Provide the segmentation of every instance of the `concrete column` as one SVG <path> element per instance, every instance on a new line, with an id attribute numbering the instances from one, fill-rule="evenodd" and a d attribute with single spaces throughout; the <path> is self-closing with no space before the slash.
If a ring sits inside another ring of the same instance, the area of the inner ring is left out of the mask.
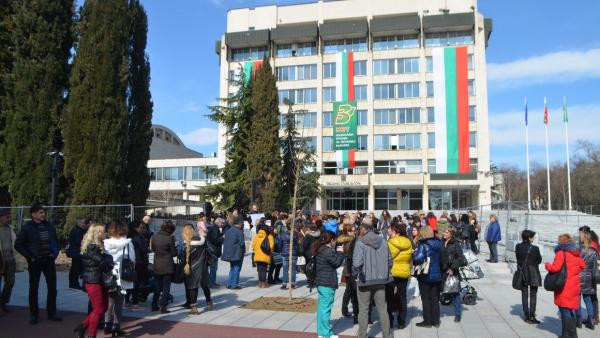
<path id="1" fill-rule="evenodd" d="M 371 180 L 372 180 L 372 176 L 370 173 L 368 176 L 369 181 L 368 198 L 368 210 L 371 211 L 375 210 L 375 188 L 372 183 Z"/>
<path id="2" fill-rule="evenodd" d="M 423 210 L 429 210 L 429 195 L 428 186 L 427 184 L 423 184 L 422 195 L 422 202 Z"/>

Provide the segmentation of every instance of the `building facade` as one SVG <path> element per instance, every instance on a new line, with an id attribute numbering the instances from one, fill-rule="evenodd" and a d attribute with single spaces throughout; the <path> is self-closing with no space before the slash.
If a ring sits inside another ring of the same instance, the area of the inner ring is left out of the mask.
<path id="1" fill-rule="evenodd" d="M 486 68 L 486 48 L 492 29 L 492 21 L 478 12 L 476 0 L 396 0 L 344 0 L 340 1 L 323 1 L 294 5 L 233 9 L 228 12 L 227 31 L 215 45 L 220 59 L 220 97 L 226 97 L 236 90 L 228 80 L 244 62 L 268 57 L 277 78 L 282 126 L 288 109 L 283 104 L 285 98 L 294 102 L 294 109 L 306 111 L 295 116 L 300 134 L 308 139 L 317 156 L 317 166 L 326 197 L 316 203 L 316 210 L 432 210 L 453 209 L 490 204 L 493 180 L 490 173 Z M 470 171 L 466 173 L 436 173 L 435 138 L 435 97 L 433 79 L 433 55 L 435 49 L 449 46 L 466 46 L 468 55 L 468 154 Z M 333 104 L 336 100 L 336 54 L 353 51 L 354 95 L 357 102 L 358 138 L 354 168 L 337 168 L 333 146 L 332 117 Z M 219 127 L 219 167 L 225 163 L 225 128 Z"/>

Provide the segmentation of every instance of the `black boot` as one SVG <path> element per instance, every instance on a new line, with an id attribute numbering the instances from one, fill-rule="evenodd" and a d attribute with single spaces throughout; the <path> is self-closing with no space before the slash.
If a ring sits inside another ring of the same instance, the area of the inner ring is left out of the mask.
<path id="1" fill-rule="evenodd" d="M 125 331 L 121 330 L 120 326 L 121 325 L 117 323 L 112 326 L 112 337 L 120 337 L 125 335 L 126 333 Z"/>
<path id="2" fill-rule="evenodd" d="M 84 324 L 80 324 L 74 329 L 74 333 L 76 333 L 78 338 L 86 338 L 84 337 L 85 333 L 85 329 L 83 325 Z"/>
<path id="3" fill-rule="evenodd" d="M 105 322 L 104 329 L 104 334 L 107 335 L 111 335 L 112 333 L 112 323 L 110 322 Z"/>
<path id="4" fill-rule="evenodd" d="M 568 331 L 567 333 L 569 338 L 576 338 L 578 337 L 577 332 L 577 322 L 576 318 L 570 318 L 569 320 Z"/>

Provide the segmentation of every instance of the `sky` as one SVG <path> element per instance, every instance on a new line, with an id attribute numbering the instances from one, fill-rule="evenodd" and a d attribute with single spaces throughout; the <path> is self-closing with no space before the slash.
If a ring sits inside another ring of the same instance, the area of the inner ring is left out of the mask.
<path id="1" fill-rule="evenodd" d="M 479 11 L 493 20 L 493 31 L 487 51 L 488 97 L 491 160 L 493 164 L 509 164 L 525 168 L 525 144 L 524 99 L 528 99 L 530 156 L 531 162 L 545 163 L 545 142 L 543 118 L 544 97 L 547 97 L 550 120 L 549 129 L 550 163 L 565 162 L 565 134 L 561 106 L 565 97 L 569 114 L 569 142 L 571 154 L 577 155 L 577 140 L 587 140 L 600 144 L 600 105 L 600 30 L 597 26 L 600 10 L 600 0 L 548 0 L 544 1 L 504 0 L 478 0 Z M 262 5 L 295 3 L 307 1 L 242 0 L 142 0 L 149 17 L 148 53 L 151 65 L 151 89 L 154 105 L 153 123 L 165 125 L 175 131 L 189 148 L 208 154 L 217 151 L 217 126 L 206 117 L 209 112 L 207 106 L 215 104 L 219 89 L 219 60 L 214 50 L 215 41 L 221 37 L 226 29 L 227 9 Z"/>

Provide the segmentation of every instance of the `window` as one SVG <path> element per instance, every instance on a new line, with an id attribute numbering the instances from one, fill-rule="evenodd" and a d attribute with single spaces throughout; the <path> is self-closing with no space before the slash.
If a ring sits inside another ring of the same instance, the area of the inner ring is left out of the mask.
<path id="1" fill-rule="evenodd" d="M 374 124 L 377 125 L 392 125 L 397 124 L 397 110 L 395 109 L 378 109 L 374 111 Z"/>
<path id="2" fill-rule="evenodd" d="M 305 56 L 316 55 L 317 53 L 316 42 L 306 42 L 308 43 L 292 44 L 285 44 L 277 45 L 276 50 L 276 56 L 279 57 Z"/>
<path id="3" fill-rule="evenodd" d="M 284 100 L 287 98 L 289 100 L 293 103 L 297 104 L 308 103 L 316 103 L 317 99 L 317 92 L 316 88 L 306 88 L 302 89 L 279 90 L 278 93 L 279 100 L 279 104 L 284 104 Z"/>
<path id="4" fill-rule="evenodd" d="M 405 58 L 403 59 L 397 59 L 398 65 L 397 70 L 398 68 L 398 73 L 418 73 L 419 71 L 419 58 Z"/>
<path id="5" fill-rule="evenodd" d="M 330 111 L 328 112 L 324 112 L 322 113 L 323 123 L 323 127 L 331 127 L 332 125 L 332 112 Z"/>
<path id="6" fill-rule="evenodd" d="M 229 84 L 234 84 L 233 82 L 236 80 L 235 71 L 236 70 L 229 70 L 228 75 L 228 80 Z"/>
<path id="7" fill-rule="evenodd" d="M 297 66 L 297 80 L 312 80 L 317 78 L 317 65 L 315 64 L 311 64 L 307 65 L 301 65 Z"/>
<path id="8" fill-rule="evenodd" d="M 422 209 L 422 190 L 411 189 L 409 190 L 402 190 L 401 195 L 401 210 L 418 210 Z"/>
<path id="9" fill-rule="evenodd" d="M 360 151 L 364 151 L 368 150 L 368 136 L 366 135 L 357 135 L 358 142 L 357 146 L 357 150 Z"/>
<path id="10" fill-rule="evenodd" d="M 468 70 L 474 70 L 474 67 L 473 54 L 468 54 Z"/>
<path id="11" fill-rule="evenodd" d="M 428 159 L 428 172 L 431 173 L 436 173 L 436 160 L 434 159 Z"/>
<path id="12" fill-rule="evenodd" d="M 328 175 L 345 174 L 352 175 L 367 174 L 368 165 L 368 161 L 357 161 L 354 168 L 338 168 L 336 162 L 323 162 L 323 174 Z"/>
<path id="13" fill-rule="evenodd" d="M 368 208 L 368 190 L 364 189 L 349 189 L 345 190 L 337 189 L 332 189 L 330 190 L 325 190 L 327 205 L 327 210 L 364 210 Z"/>
<path id="14" fill-rule="evenodd" d="M 406 98 L 415 98 L 419 97 L 419 82 L 408 82 L 410 83 L 386 84 L 377 84 L 373 86 L 374 95 L 374 99 L 379 100 L 391 99 Z"/>
<path id="15" fill-rule="evenodd" d="M 323 78 L 335 78 L 336 76 L 336 63 L 324 63 L 323 66 Z"/>
<path id="16" fill-rule="evenodd" d="M 426 59 L 426 72 L 429 73 L 433 72 L 433 60 L 432 56 L 427 56 Z"/>
<path id="17" fill-rule="evenodd" d="M 153 181 L 162 181 L 163 179 L 163 168 L 149 168 L 150 178 Z"/>
<path id="18" fill-rule="evenodd" d="M 295 67 L 293 66 L 285 66 L 283 67 L 276 67 L 277 80 L 280 81 L 287 81 L 296 80 L 295 71 Z"/>
<path id="19" fill-rule="evenodd" d="M 357 125 L 367 125 L 368 111 L 366 110 L 357 110 Z"/>
<path id="20" fill-rule="evenodd" d="M 278 81 L 308 80 L 317 79 L 317 64 L 311 64 L 309 65 L 289 66 L 277 67 L 276 72 Z"/>
<path id="21" fill-rule="evenodd" d="M 204 166 L 202 167 L 198 166 L 193 167 L 186 167 L 186 179 L 191 180 L 210 180 L 218 178 L 214 172 L 214 170 L 218 167 L 214 166 Z"/>
<path id="22" fill-rule="evenodd" d="M 417 82 L 413 82 L 409 83 L 401 83 L 397 85 L 397 98 L 418 98 L 419 96 L 419 83 Z"/>
<path id="23" fill-rule="evenodd" d="M 458 32 L 448 32 L 430 33 L 426 33 L 425 38 L 425 44 L 427 47 L 440 46 L 452 46 L 473 44 L 473 37 L 471 31 L 462 31 Z"/>
<path id="24" fill-rule="evenodd" d="M 262 59 L 269 56 L 269 51 L 267 45 L 262 47 L 254 47 L 246 48 L 232 49 L 232 61 L 237 61 L 258 60 Z"/>
<path id="25" fill-rule="evenodd" d="M 314 137 L 306 137 L 302 139 L 302 140 L 308 151 L 315 151 L 316 149 L 316 136 L 312 136 Z"/>
<path id="26" fill-rule="evenodd" d="M 427 90 L 427 97 L 434 97 L 434 86 L 432 81 L 428 81 L 426 82 Z"/>
<path id="27" fill-rule="evenodd" d="M 397 139 L 397 135 L 374 135 L 374 150 L 391 150 L 390 140 L 392 137 Z"/>
<path id="28" fill-rule="evenodd" d="M 474 96 L 476 95 L 475 90 L 475 80 L 473 79 L 469 80 L 468 81 L 468 95 L 470 96 Z"/>
<path id="29" fill-rule="evenodd" d="M 391 210 L 397 210 L 398 204 L 398 198 L 396 190 L 392 189 L 375 189 L 375 209 L 380 210 L 384 209 Z"/>
<path id="30" fill-rule="evenodd" d="M 357 38 L 353 39 L 345 39 L 324 41 L 324 49 L 323 54 L 334 54 L 339 52 L 348 51 L 359 52 L 363 51 L 367 51 L 367 38 Z"/>
<path id="31" fill-rule="evenodd" d="M 435 111 L 434 107 L 428 107 L 427 110 L 427 117 L 428 115 L 427 122 L 430 123 L 434 123 L 435 121 Z"/>
<path id="32" fill-rule="evenodd" d="M 330 102 L 335 102 L 336 100 L 336 88 L 334 87 L 323 87 L 323 103 Z"/>
<path id="33" fill-rule="evenodd" d="M 469 147 L 473 148 L 477 147 L 477 133 L 474 131 L 470 132 L 469 133 Z"/>
<path id="34" fill-rule="evenodd" d="M 375 161 L 375 166 L 374 170 L 376 174 L 394 174 L 417 173 L 421 173 L 422 169 L 421 160 L 394 160 L 390 161 Z"/>
<path id="35" fill-rule="evenodd" d="M 360 60 L 358 61 L 354 61 L 354 76 L 366 76 L 367 74 L 367 61 L 365 60 Z"/>
<path id="36" fill-rule="evenodd" d="M 373 61 L 374 75 L 387 75 L 392 74 L 415 73 L 419 73 L 419 58 L 404 58 L 402 59 L 387 59 L 375 60 Z"/>
<path id="37" fill-rule="evenodd" d="M 180 180 L 184 179 L 184 167 L 170 167 L 168 168 L 163 168 L 164 174 L 164 180 Z"/>
<path id="38" fill-rule="evenodd" d="M 474 158 L 471 158 L 470 161 L 470 172 L 475 173 L 478 171 L 478 159 Z"/>
<path id="39" fill-rule="evenodd" d="M 323 136 L 322 139 L 322 151 L 325 152 L 332 152 L 333 150 L 333 137 L 331 136 Z"/>
<path id="40" fill-rule="evenodd" d="M 374 75 L 380 75 L 395 74 L 396 72 L 395 68 L 396 62 L 395 64 L 395 59 L 384 59 L 380 60 L 374 60 L 373 63 L 373 71 Z"/>
<path id="41" fill-rule="evenodd" d="M 295 120 L 295 124 L 297 129 L 306 128 L 315 128 L 316 126 L 316 112 L 309 112 L 305 113 L 300 113 L 294 114 Z"/>
<path id="42" fill-rule="evenodd" d="M 398 110 L 398 123 L 401 124 L 420 123 L 420 108 L 403 108 Z"/>
<path id="43" fill-rule="evenodd" d="M 282 44 L 276 46 L 276 56 L 279 57 L 291 57 L 292 55 L 292 48 L 291 44 Z"/>
<path id="44" fill-rule="evenodd" d="M 435 149 L 435 133 L 427 133 L 428 139 L 428 149 Z"/>
<path id="45" fill-rule="evenodd" d="M 470 106 L 469 107 L 469 121 L 471 122 L 475 122 L 476 120 L 476 106 L 472 105 Z"/>
<path id="46" fill-rule="evenodd" d="M 399 142 L 398 149 L 407 150 L 420 149 L 420 134 L 418 133 L 409 133 L 405 134 L 401 134 L 397 136 L 399 136 Z"/>
<path id="47" fill-rule="evenodd" d="M 368 99 L 367 96 L 367 85 L 355 85 L 354 88 L 355 100 L 358 101 L 365 101 Z"/>
<path id="48" fill-rule="evenodd" d="M 386 50 L 398 49 L 409 48 L 419 48 L 419 42 L 418 35 L 399 35 L 395 36 L 375 37 L 373 39 L 373 51 Z"/>
<path id="49" fill-rule="evenodd" d="M 395 85 L 393 84 L 376 84 L 373 86 L 374 98 L 376 100 L 392 99 L 395 98 Z"/>

